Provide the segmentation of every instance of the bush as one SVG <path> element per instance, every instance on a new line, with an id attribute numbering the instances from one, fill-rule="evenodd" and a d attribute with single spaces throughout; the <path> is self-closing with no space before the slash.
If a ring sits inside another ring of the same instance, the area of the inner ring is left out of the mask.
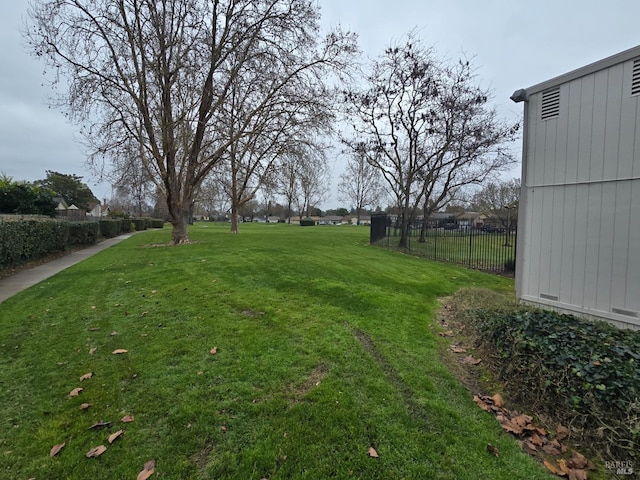
<path id="1" fill-rule="evenodd" d="M 100 234 L 100 225 L 96 222 L 69 222 L 69 227 L 68 246 L 78 246 L 91 245 L 96 243 Z"/>
<path id="2" fill-rule="evenodd" d="M 603 322 L 593 322 L 545 311 L 523 311 L 514 313 L 479 313 L 475 322 L 484 347 L 493 352 L 500 359 L 497 373 L 514 394 L 514 401 L 537 406 L 566 424 L 571 424 L 574 430 L 584 429 L 584 441 L 600 449 L 602 454 L 622 458 L 635 455 L 640 444 L 640 331 L 621 330 Z M 604 438 L 599 427 L 604 426 L 610 430 Z"/>
<path id="3" fill-rule="evenodd" d="M 131 220 L 126 218 L 123 218 L 119 220 L 120 224 L 120 233 L 130 233 L 133 229 L 133 225 Z"/>
<path id="4" fill-rule="evenodd" d="M 155 218 L 153 219 L 151 219 L 151 228 L 155 228 L 160 229 L 164 228 L 164 220 Z"/>
<path id="5" fill-rule="evenodd" d="M 100 231 L 101 235 L 106 238 L 112 238 L 118 236 L 120 232 L 120 220 L 106 220 L 99 220 Z"/>
<path id="6" fill-rule="evenodd" d="M 17 220 L 15 221 L 0 221 L 0 269 L 5 269 L 51 254 L 65 252 L 68 243 L 69 233 L 69 224 L 65 222 L 52 220 Z"/>
<path id="7" fill-rule="evenodd" d="M 146 230 L 147 228 L 147 219 L 145 218 L 136 218 L 132 219 L 132 221 L 135 226 L 135 230 L 138 231 Z"/>
<path id="8" fill-rule="evenodd" d="M 305 218 L 300 220 L 300 225 L 303 226 L 315 226 L 315 221 L 311 218 L 307 217 Z"/>

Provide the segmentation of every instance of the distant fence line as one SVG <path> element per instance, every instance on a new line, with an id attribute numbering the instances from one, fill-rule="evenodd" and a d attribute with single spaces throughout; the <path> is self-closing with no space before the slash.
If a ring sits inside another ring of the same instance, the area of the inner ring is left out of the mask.
<path id="1" fill-rule="evenodd" d="M 516 249 L 516 232 L 490 226 L 484 227 L 478 227 L 451 225 L 444 227 L 426 229 L 426 235 L 422 236 L 422 221 L 412 223 L 406 246 L 402 251 L 417 256 L 433 260 L 463 265 L 470 268 L 498 273 L 513 274 L 515 269 Z M 400 229 L 398 224 L 388 215 L 373 215 L 371 225 L 371 243 L 391 249 L 399 249 Z"/>

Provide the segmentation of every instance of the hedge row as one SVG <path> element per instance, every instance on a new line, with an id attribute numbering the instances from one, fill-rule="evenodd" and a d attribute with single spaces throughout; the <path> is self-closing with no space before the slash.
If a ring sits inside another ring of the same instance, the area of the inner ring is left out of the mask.
<path id="1" fill-rule="evenodd" d="M 73 222 L 50 220 L 31 220 L 0 221 L 0 271 L 53 254 L 62 253 L 68 249 L 90 245 L 97 243 L 100 238 L 110 238 L 136 230 L 143 230 L 149 227 L 154 228 L 163 228 L 165 222 L 155 219 L 117 219 L 101 220 L 97 222 Z"/>

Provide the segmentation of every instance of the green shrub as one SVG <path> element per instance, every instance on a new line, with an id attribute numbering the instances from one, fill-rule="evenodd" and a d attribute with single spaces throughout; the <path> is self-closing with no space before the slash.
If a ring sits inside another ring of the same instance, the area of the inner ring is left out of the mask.
<path id="1" fill-rule="evenodd" d="M 315 222 L 312 218 L 308 217 L 305 218 L 300 220 L 300 225 L 303 226 L 315 226 Z"/>
<path id="2" fill-rule="evenodd" d="M 135 230 L 138 231 L 146 230 L 147 228 L 147 219 L 145 218 L 136 218 L 132 219 L 132 221 L 135 226 Z"/>
<path id="3" fill-rule="evenodd" d="M 96 243 L 100 234 L 100 228 L 98 222 L 69 222 L 69 230 L 68 245 L 73 247 L 78 246 L 91 245 Z"/>
<path id="4" fill-rule="evenodd" d="M 51 254 L 63 252 L 67 249 L 69 234 L 69 223 L 55 220 L 18 220 L 14 221 L 0 221 L 0 269 L 12 267 Z"/>
<path id="5" fill-rule="evenodd" d="M 164 228 L 164 220 L 155 218 L 154 218 L 152 219 L 151 220 L 151 228 L 160 229 Z"/>
<path id="6" fill-rule="evenodd" d="M 133 229 L 133 225 L 130 219 L 123 218 L 119 220 L 120 224 L 120 233 L 129 233 L 134 230 Z"/>
<path id="7" fill-rule="evenodd" d="M 110 220 L 104 219 L 99 221 L 100 233 L 103 237 L 108 238 L 112 238 L 118 236 L 120 229 L 120 220 Z"/>
<path id="8" fill-rule="evenodd" d="M 608 438 L 610 444 L 599 448 L 608 449 L 617 455 L 630 454 L 640 442 L 640 331 L 618 329 L 604 322 L 594 322 L 546 311 L 523 311 L 514 313 L 480 312 L 475 321 L 483 346 L 498 358 L 498 375 L 508 385 L 512 383 L 515 402 L 533 404 L 566 423 L 587 431 L 600 425 L 609 425 L 616 434 L 615 440 Z M 585 441 L 595 445 L 604 440 L 594 431 Z"/>

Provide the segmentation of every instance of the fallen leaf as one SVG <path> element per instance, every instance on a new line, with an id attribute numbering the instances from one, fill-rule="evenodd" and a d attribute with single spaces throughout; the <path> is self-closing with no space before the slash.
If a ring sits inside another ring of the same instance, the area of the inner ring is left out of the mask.
<path id="1" fill-rule="evenodd" d="M 84 403 L 80 405 L 80 409 L 82 410 L 86 410 L 91 407 L 92 404 L 88 403 Z"/>
<path id="2" fill-rule="evenodd" d="M 504 401 L 500 394 L 495 394 L 492 398 L 494 402 L 495 405 L 499 407 L 504 407 Z"/>
<path id="3" fill-rule="evenodd" d="M 575 470 L 570 470 L 568 476 L 569 480 L 588 480 L 588 474 L 585 470 L 577 469 Z"/>
<path id="4" fill-rule="evenodd" d="M 506 431 L 513 433 L 516 435 L 521 435 L 523 431 L 523 427 L 515 423 L 511 420 L 505 418 L 502 422 L 500 422 L 501 427 Z"/>
<path id="5" fill-rule="evenodd" d="M 148 311 L 143 311 L 140 316 L 143 317 L 145 317 L 148 313 Z"/>
<path id="6" fill-rule="evenodd" d="M 461 360 L 462 363 L 470 365 L 476 365 L 480 364 L 482 360 L 480 359 L 475 359 L 473 356 L 469 355 L 468 355 Z"/>
<path id="7" fill-rule="evenodd" d="M 567 475 L 568 475 L 571 470 L 571 469 L 567 467 L 567 464 L 566 459 L 559 459 L 558 462 L 558 466 L 562 476 Z"/>
<path id="8" fill-rule="evenodd" d="M 67 442 L 63 442 L 63 443 L 55 445 L 51 448 L 50 455 L 50 457 L 53 457 L 57 455 L 64 447 L 66 443 Z"/>
<path id="9" fill-rule="evenodd" d="M 485 403 L 481 398 L 476 395 L 475 395 L 473 399 L 474 402 L 482 409 L 488 412 L 492 411 L 491 410 L 490 406 Z"/>
<path id="10" fill-rule="evenodd" d="M 585 469 L 588 465 L 588 461 L 585 456 L 584 456 L 578 452 L 573 451 L 572 456 L 568 462 L 568 466 L 575 469 Z"/>
<path id="11" fill-rule="evenodd" d="M 209 353 L 212 355 L 215 355 L 217 352 L 217 346 L 211 349 Z"/>
<path id="12" fill-rule="evenodd" d="M 157 293 L 157 290 L 151 290 L 152 295 L 153 294 Z"/>
<path id="13" fill-rule="evenodd" d="M 99 327 L 93 327 L 88 330 L 90 331 L 98 331 L 99 329 Z"/>
<path id="14" fill-rule="evenodd" d="M 110 336 L 117 336 L 118 334 L 118 332 L 116 331 L 112 331 L 110 334 Z"/>
<path id="15" fill-rule="evenodd" d="M 556 439 L 560 441 L 566 439 L 570 434 L 570 430 L 562 425 L 558 425 L 556 436 Z"/>
<path id="16" fill-rule="evenodd" d="M 84 388 L 81 388 L 77 387 L 79 388 L 74 388 L 69 394 L 69 396 L 74 397 L 78 396 L 81 391 L 82 393 L 83 389 Z"/>
<path id="17" fill-rule="evenodd" d="M 467 350 L 463 347 L 462 347 L 455 345 L 451 345 L 450 350 L 455 353 L 465 353 L 466 351 Z"/>
<path id="18" fill-rule="evenodd" d="M 499 456 L 499 449 L 493 445 L 489 443 L 486 446 L 487 451 L 497 457 Z"/>
<path id="19" fill-rule="evenodd" d="M 128 353 L 128 350 L 124 349 L 117 349 L 113 351 L 112 354 L 121 354 Z"/>
<path id="20" fill-rule="evenodd" d="M 544 466 L 552 473 L 556 475 L 560 474 L 559 473 L 559 471 L 557 467 L 549 461 L 545 459 L 543 462 Z"/>
<path id="21" fill-rule="evenodd" d="M 92 448 L 92 449 L 88 451 L 85 455 L 88 458 L 96 458 L 103 454 L 106 450 L 107 449 L 104 445 L 100 445 L 100 446 Z"/>
<path id="22" fill-rule="evenodd" d="M 454 336 L 454 332 L 450 330 L 449 331 L 441 332 L 439 334 L 440 336 L 445 337 L 452 337 Z"/>
<path id="23" fill-rule="evenodd" d="M 92 378 L 93 374 L 92 372 L 89 372 L 81 376 L 79 380 L 82 381 L 87 380 L 91 378 Z"/>
<path id="24" fill-rule="evenodd" d="M 541 446 L 544 445 L 545 441 L 544 443 L 543 439 L 538 435 L 539 434 L 534 432 L 531 436 L 530 438 L 530 442 L 535 445 L 537 446 Z"/>
<path id="25" fill-rule="evenodd" d="M 547 444 L 542 447 L 542 450 L 546 453 L 550 455 L 559 455 L 561 454 L 561 450 L 553 445 L 551 444 Z"/>
<path id="26" fill-rule="evenodd" d="M 95 310 L 96 308 L 95 304 L 94 306 L 93 304 L 91 307 L 92 310 Z"/>
<path id="27" fill-rule="evenodd" d="M 369 447 L 368 452 L 368 456 L 372 458 L 379 458 L 379 456 L 377 452 L 373 447 Z"/>
<path id="28" fill-rule="evenodd" d="M 137 477 L 137 480 L 146 480 L 152 476 L 154 472 L 155 468 L 155 462 L 154 460 L 150 460 L 145 463 L 142 471 L 140 471 Z"/>
<path id="29" fill-rule="evenodd" d="M 122 430 L 120 430 L 112 434 L 108 437 L 108 443 L 111 444 L 125 432 Z"/>
<path id="30" fill-rule="evenodd" d="M 89 355 L 93 355 L 97 350 L 97 348 L 95 347 L 91 348 L 89 351 Z"/>
<path id="31" fill-rule="evenodd" d="M 134 421 L 134 416 L 130 415 L 127 415 L 120 419 L 120 421 L 123 423 L 130 423 Z"/>
<path id="32" fill-rule="evenodd" d="M 110 427 L 112 424 L 112 422 L 107 422 L 100 420 L 88 428 L 88 430 L 104 428 L 106 427 Z"/>
<path id="33" fill-rule="evenodd" d="M 222 425 L 221 427 L 221 431 L 226 433 L 228 429 L 225 425 Z"/>

